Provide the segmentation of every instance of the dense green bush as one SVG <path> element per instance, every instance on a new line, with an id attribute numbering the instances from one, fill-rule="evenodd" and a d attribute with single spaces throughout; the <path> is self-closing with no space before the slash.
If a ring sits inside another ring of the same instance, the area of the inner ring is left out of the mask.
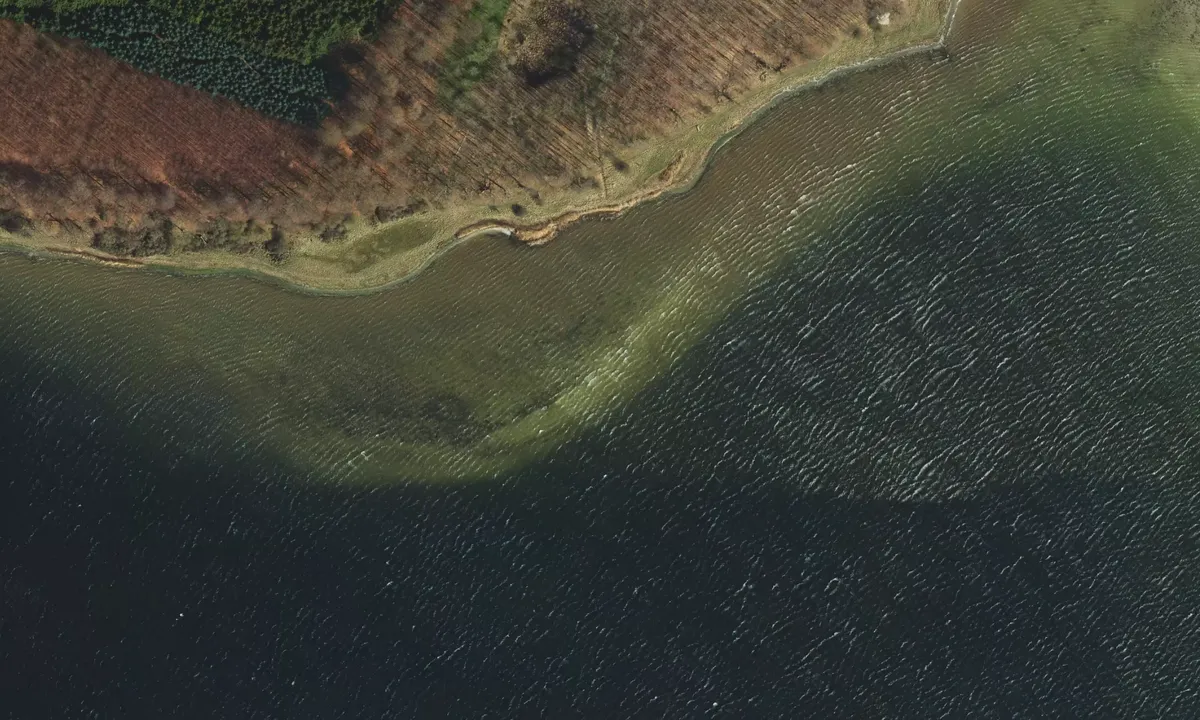
<path id="1" fill-rule="evenodd" d="M 167 254 L 171 251 L 175 243 L 173 223 L 164 218 L 160 218 L 148 226 L 136 229 L 108 228 L 96 233 L 92 240 L 92 247 L 112 255 L 142 257 Z"/>
<path id="2" fill-rule="evenodd" d="M 27 22 L 40 30 L 77 38 L 141 69 L 177 83 L 189 85 L 225 97 L 267 115 L 302 125 L 316 125 L 329 111 L 330 82 L 323 70 L 315 66 L 261 55 L 216 34 L 144 5 L 96 5 L 70 10 L 57 9 L 0 2 L 0 16 Z"/>

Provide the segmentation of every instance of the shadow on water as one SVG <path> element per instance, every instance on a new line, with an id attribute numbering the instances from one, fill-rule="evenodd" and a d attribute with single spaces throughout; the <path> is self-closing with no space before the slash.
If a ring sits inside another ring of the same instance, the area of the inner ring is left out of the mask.
<path id="1" fill-rule="evenodd" d="M 938 505 L 843 499 L 820 493 L 804 495 L 749 475 L 693 474 L 614 453 L 548 462 L 520 482 L 461 488 L 307 489 L 246 463 L 227 468 L 198 462 L 181 469 L 94 425 L 105 416 L 86 396 L 46 391 L 54 412 L 24 411 L 9 418 L 0 453 L 19 481 L 0 488 L 1 690 L 14 717 L 732 717 L 909 717 L 1179 717 L 1189 715 L 1199 642 L 1195 489 L 1136 484 L 1097 486 L 1090 477 L 1038 473 L 1031 486 Z M 0 397 L 14 403 L 29 389 L 5 378 Z"/>

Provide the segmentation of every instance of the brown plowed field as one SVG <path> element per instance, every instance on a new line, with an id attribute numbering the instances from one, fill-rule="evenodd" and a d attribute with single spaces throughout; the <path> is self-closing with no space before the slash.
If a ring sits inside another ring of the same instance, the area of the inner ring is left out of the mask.
<path id="1" fill-rule="evenodd" d="M 845 32 L 869 32 L 868 17 L 887 9 L 902 18 L 905 0 L 593 0 L 585 4 L 596 34 L 570 74 L 534 88 L 502 63 L 453 110 L 438 100 L 438 63 L 463 28 L 470 1 L 410 0 L 374 43 L 346 65 L 352 91 L 319 131 L 307 131 L 263 118 L 230 103 L 141 73 L 79 43 L 41 36 L 28 28 L 0 21 L 0 210 L 17 208 L 31 217 L 99 226 L 165 212 L 185 226 L 213 217 L 251 218 L 289 228 L 330 223 L 351 212 L 367 215 L 422 199 L 435 205 L 468 196 L 501 203 L 538 201 L 541 192 L 595 187 L 603 154 L 615 163 L 627 144 L 667 133 L 826 48 Z M 514 11 L 529 0 L 513 0 Z"/>

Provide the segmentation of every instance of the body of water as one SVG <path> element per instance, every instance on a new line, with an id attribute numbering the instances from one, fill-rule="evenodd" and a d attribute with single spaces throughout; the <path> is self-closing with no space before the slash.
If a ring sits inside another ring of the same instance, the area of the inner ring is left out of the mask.
<path id="1" fill-rule="evenodd" d="M 415 280 L 376 296 L 308 297 L 244 278 L 184 277 L 7 256 L 0 259 L 0 468 L 0 713 L 14 717 L 393 718 L 1194 717 L 1200 709 L 1200 545 L 1200 101 L 1199 8 L 1185 0 L 965 1 L 946 50 L 841 80 L 788 101 L 726 147 L 694 191 L 639 208 L 617 220 L 580 224 L 544 250 L 485 241 L 461 245 Z"/>

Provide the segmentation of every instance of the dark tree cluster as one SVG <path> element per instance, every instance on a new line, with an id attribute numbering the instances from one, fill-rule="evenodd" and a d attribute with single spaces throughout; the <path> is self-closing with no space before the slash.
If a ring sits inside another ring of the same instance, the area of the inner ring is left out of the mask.
<path id="1" fill-rule="evenodd" d="M 135 229 L 107 228 L 93 235 L 92 247 L 112 255 L 138 257 L 167 254 L 173 248 L 175 227 L 168 219 L 161 219 L 145 227 Z"/>
<path id="2" fill-rule="evenodd" d="M 7 233 L 21 235 L 28 234 L 32 224 L 28 218 L 16 211 L 12 211 L 0 210 L 0 229 Z"/>
<path id="3" fill-rule="evenodd" d="M 0 16 L 28 23 L 40 30 L 79 39 L 143 70 L 172 81 L 222 96 L 267 115 L 300 125 L 315 125 L 329 112 L 329 82 L 324 71 L 318 67 L 257 54 L 220 36 L 148 7 L 139 5 L 87 7 L 67 12 L 0 4 Z"/>
<path id="4" fill-rule="evenodd" d="M 9 0 L 9 4 L 21 9 L 70 13 L 101 6 L 151 9 L 211 32 L 263 55 L 310 64 L 328 54 L 333 47 L 369 36 L 375 31 L 380 20 L 395 9 L 402 0 Z"/>
<path id="5" fill-rule="evenodd" d="M 254 251 L 257 246 L 262 244 L 261 231 L 258 231 L 252 222 L 237 224 L 222 219 L 212 222 L 198 232 L 189 234 L 177 235 L 176 247 L 183 252 L 199 252 L 220 250 L 229 252 L 246 253 Z"/>
<path id="6" fill-rule="evenodd" d="M 227 98 L 269 116 L 301 125 L 316 126 L 328 113 L 336 89 L 342 86 L 334 71 L 317 62 L 329 55 L 336 46 L 371 35 L 385 14 L 394 10 L 402 0 L 0 0 L 0 17 L 27 23 L 43 31 L 79 39 L 144 71 Z"/>
<path id="7" fill-rule="evenodd" d="M 309 64 L 328 54 L 336 45 L 361 39 L 374 33 L 380 20 L 398 5 L 398 0 L 139 0 L 269 55 Z"/>

